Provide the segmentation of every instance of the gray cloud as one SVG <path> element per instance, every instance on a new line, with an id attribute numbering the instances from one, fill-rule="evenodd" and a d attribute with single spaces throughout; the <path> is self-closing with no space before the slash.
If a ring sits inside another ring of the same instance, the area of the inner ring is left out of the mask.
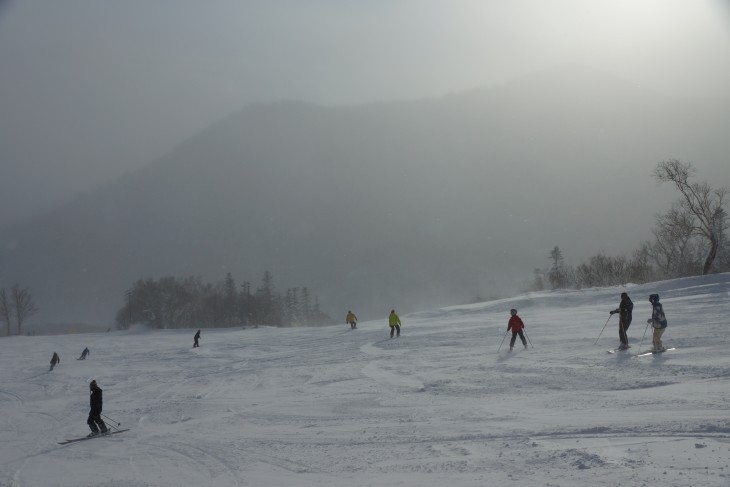
<path id="1" fill-rule="evenodd" d="M 485 84 L 503 83 L 523 74 L 558 64 L 582 62 L 667 94 L 727 97 L 730 84 L 730 34 L 727 1 L 689 2 L 677 0 L 583 2 L 578 0 L 493 2 L 484 0 L 316 1 L 136 1 L 114 2 L 40 0 L 5 3 L 0 12 L 0 160 L 0 224 L 38 212 L 161 156 L 182 140 L 249 103 L 287 98 L 327 104 L 344 104 L 439 95 Z"/>

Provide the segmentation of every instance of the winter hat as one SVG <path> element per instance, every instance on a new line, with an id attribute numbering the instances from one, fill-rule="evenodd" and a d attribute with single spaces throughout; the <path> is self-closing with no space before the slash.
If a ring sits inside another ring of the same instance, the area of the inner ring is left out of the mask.
<path id="1" fill-rule="evenodd" d="M 97 387 L 97 384 L 95 380 L 92 380 L 89 385 L 90 385 L 90 389 L 93 389 Z"/>
<path id="2" fill-rule="evenodd" d="M 628 294 L 626 292 L 622 292 L 621 294 L 621 298 L 628 298 Z"/>
<path id="3" fill-rule="evenodd" d="M 510 314 L 515 315 L 517 314 L 517 310 L 515 309 L 511 309 L 510 312 Z"/>
<path id="4" fill-rule="evenodd" d="M 659 301 L 659 295 L 657 294 L 651 294 L 649 297 L 649 301 L 653 303 Z"/>

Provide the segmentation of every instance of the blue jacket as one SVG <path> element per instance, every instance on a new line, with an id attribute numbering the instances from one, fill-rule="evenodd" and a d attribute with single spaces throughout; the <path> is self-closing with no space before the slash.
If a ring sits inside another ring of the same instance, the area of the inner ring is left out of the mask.
<path id="1" fill-rule="evenodd" d="M 667 327 L 667 321 L 663 309 L 662 304 L 657 301 L 652 304 L 652 318 L 648 321 L 651 323 L 653 328 L 663 329 Z"/>

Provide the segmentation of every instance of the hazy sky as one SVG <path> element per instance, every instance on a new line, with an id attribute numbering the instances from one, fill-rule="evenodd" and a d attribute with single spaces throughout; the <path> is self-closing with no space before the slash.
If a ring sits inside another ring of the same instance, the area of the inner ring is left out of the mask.
<path id="1" fill-rule="evenodd" d="M 599 68 L 669 95 L 730 96 L 730 3 L 726 0 L 279 0 L 110 0 L 0 0 L 0 224 L 37 212 L 160 156 L 180 141 L 248 103 L 289 98 L 324 103 L 351 103 L 438 95 L 506 81 L 543 68 L 566 63 L 580 63 Z"/>

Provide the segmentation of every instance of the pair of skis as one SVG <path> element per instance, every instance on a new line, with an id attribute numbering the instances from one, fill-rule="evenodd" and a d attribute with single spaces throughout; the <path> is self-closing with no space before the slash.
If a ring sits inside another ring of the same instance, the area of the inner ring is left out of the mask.
<path id="1" fill-rule="evenodd" d="M 638 356 L 646 356 L 651 355 L 660 354 L 666 351 L 676 350 L 675 346 L 670 348 L 665 348 L 662 350 L 658 350 L 656 351 L 652 350 L 645 352 L 643 352 L 636 355 Z"/>
<path id="2" fill-rule="evenodd" d="M 676 350 L 675 346 L 670 348 L 666 348 L 662 350 L 657 351 L 651 350 L 635 354 L 637 357 L 653 355 L 662 353 L 666 351 Z M 614 354 L 625 350 L 630 347 L 624 348 L 618 348 L 606 351 L 607 353 Z"/>
<path id="3" fill-rule="evenodd" d="M 115 430 L 108 433 L 95 435 L 93 436 L 88 436 L 66 440 L 62 442 L 57 443 L 61 445 L 65 445 L 70 443 L 82 441 L 89 440 L 97 438 L 109 436 L 120 433 L 125 432 L 130 430 L 128 429 L 123 429 L 119 430 Z"/>

